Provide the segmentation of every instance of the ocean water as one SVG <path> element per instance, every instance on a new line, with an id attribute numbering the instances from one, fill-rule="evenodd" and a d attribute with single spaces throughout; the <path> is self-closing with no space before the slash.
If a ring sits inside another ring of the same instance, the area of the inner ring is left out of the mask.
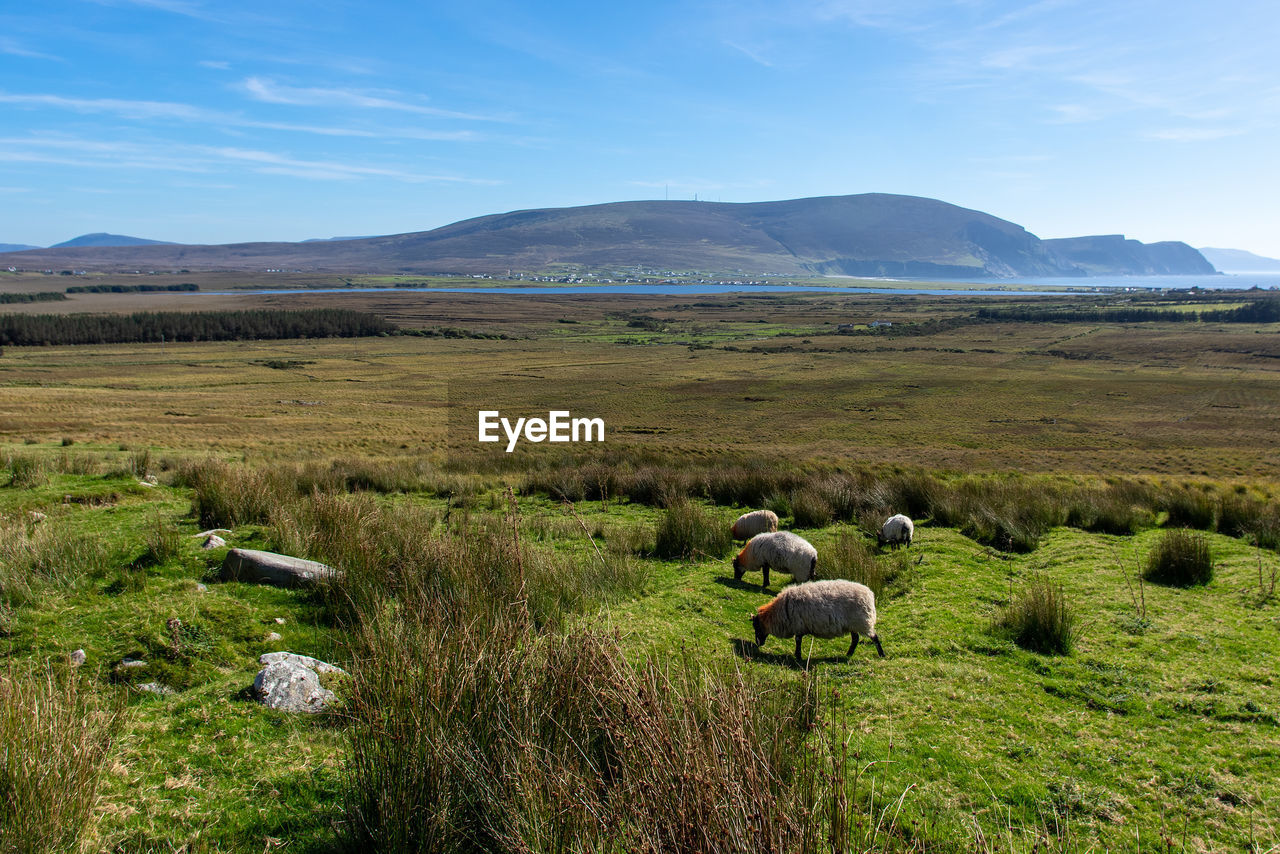
<path id="1" fill-rule="evenodd" d="M 546 295 L 622 294 L 629 295 L 679 295 L 758 294 L 919 294 L 944 296 L 1003 295 L 1057 295 L 1057 291 L 1037 291 L 994 287 L 989 283 L 971 283 L 973 287 L 933 288 L 904 286 L 887 288 L 844 286 L 672 284 L 638 285 L 593 285 L 537 286 L 449 287 L 377 288 L 253 289 L 220 292 L 202 291 L 192 293 L 212 296 L 365 293 L 436 293 Z"/>
<path id="2" fill-rule="evenodd" d="M 1239 273 L 1212 275 L 1168 276 L 1102 276 L 1082 278 L 1074 277 L 1036 277 L 1000 280 L 1004 283 L 1016 283 L 1033 286 L 1062 286 L 1109 289 L 1119 288 L 1168 289 L 1188 289 L 1194 287 L 1209 289 L 1247 290 L 1254 287 L 1280 289 L 1280 273 L 1264 272 L 1260 273 Z"/>

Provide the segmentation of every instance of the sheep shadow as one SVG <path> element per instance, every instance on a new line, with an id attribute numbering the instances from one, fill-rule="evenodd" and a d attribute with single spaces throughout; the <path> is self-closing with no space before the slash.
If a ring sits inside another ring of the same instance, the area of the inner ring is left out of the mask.
<path id="1" fill-rule="evenodd" d="M 798 671 L 805 670 L 807 666 L 821 663 L 832 664 L 847 664 L 850 660 L 842 655 L 818 657 L 811 657 L 806 661 L 797 661 L 791 649 L 784 652 L 765 652 L 753 641 L 733 637 L 731 644 L 734 654 L 743 660 L 784 667 Z M 791 644 L 790 639 L 779 643 Z"/>
<path id="2" fill-rule="evenodd" d="M 712 579 L 714 582 L 723 586 L 737 590 L 752 592 L 768 593 L 770 595 L 774 595 L 770 589 L 764 587 L 760 584 L 732 578 L 732 576 L 718 576 Z"/>

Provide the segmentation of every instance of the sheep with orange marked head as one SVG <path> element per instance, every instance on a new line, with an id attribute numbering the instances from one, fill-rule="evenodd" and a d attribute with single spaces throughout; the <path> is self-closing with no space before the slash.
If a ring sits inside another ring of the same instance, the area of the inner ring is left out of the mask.
<path id="1" fill-rule="evenodd" d="M 741 515 L 733 524 L 731 530 L 732 537 L 736 540 L 748 540 L 757 534 L 777 531 L 779 522 L 777 515 L 771 510 L 757 510 Z"/>
<path id="2" fill-rule="evenodd" d="M 875 627 L 877 619 L 874 593 L 863 584 L 845 580 L 827 580 L 788 586 L 768 603 L 760 607 L 752 619 L 757 647 L 762 646 L 770 635 L 786 638 L 795 637 L 795 657 L 802 661 L 802 639 L 806 634 L 821 638 L 834 638 L 849 634 L 853 637 L 846 656 L 853 654 L 862 635 L 874 641 L 879 657 L 886 657 Z"/>
<path id="3" fill-rule="evenodd" d="M 809 581 L 816 574 L 817 552 L 812 544 L 792 532 L 769 532 L 754 535 L 733 561 L 734 579 L 740 580 L 745 572 L 763 569 L 763 587 L 768 588 L 770 568 L 790 573 L 797 582 Z"/>

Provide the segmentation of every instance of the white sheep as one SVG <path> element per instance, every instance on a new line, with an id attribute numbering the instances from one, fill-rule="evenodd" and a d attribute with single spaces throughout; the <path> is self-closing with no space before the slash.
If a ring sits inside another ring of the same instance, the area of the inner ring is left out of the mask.
<path id="1" fill-rule="evenodd" d="M 777 515 L 769 510 L 756 510 L 742 515 L 732 524 L 731 533 L 734 540 L 748 540 L 757 534 L 777 531 L 779 521 Z"/>
<path id="2" fill-rule="evenodd" d="M 879 545 L 887 545 L 895 546 L 904 544 L 909 548 L 913 540 L 914 526 L 910 518 L 901 514 L 897 514 L 886 520 L 877 537 Z"/>
<path id="3" fill-rule="evenodd" d="M 786 638 L 795 636 L 795 657 L 802 660 L 802 638 L 807 634 L 820 638 L 836 638 L 848 633 L 853 637 L 846 656 L 854 654 L 861 635 L 869 637 L 875 644 L 879 657 L 886 655 L 875 629 L 877 619 L 874 593 L 863 584 L 845 580 L 826 580 L 790 586 L 784 589 L 768 603 L 760 607 L 752 618 L 757 647 L 761 647 L 770 635 Z"/>
<path id="4" fill-rule="evenodd" d="M 763 570 L 763 587 L 768 588 L 770 568 L 790 573 L 797 582 L 807 581 L 816 574 L 817 552 L 812 544 L 793 533 L 784 531 L 757 534 L 749 540 L 739 554 L 733 560 L 734 578 L 740 581 L 745 571 Z"/>

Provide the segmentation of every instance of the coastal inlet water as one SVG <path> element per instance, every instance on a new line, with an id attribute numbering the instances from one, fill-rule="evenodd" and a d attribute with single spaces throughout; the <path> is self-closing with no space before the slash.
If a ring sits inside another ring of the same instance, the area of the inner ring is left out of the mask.
<path id="1" fill-rule="evenodd" d="M 1201 288 L 1244 290 L 1255 287 L 1280 289 L 1280 274 L 1265 273 L 1209 276 L 1154 276 L 1067 278 L 1033 278 L 978 282 L 944 280 L 950 287 L 937 287 L 940 280 L 921 280 L 918 286 L 908 279 L 856 280 L 867 282 L 892 282 L 893 286 L 855 285 L 687 284 L 608 284 L 596 285 L 453 287 L 362 287 L 301 289 L 250 289 L 199 293 L 212 296 L 313 294 L 374 292 L 553 295 L 589 294 L 626 295 L 801 294 L 887 294 L 949 296 L 1060 295 L 1064 292 L 1091 293 L 1130 288 L 1155 290 Z M 1051 287 L 1055 290 L 1036 290 Z"/>

